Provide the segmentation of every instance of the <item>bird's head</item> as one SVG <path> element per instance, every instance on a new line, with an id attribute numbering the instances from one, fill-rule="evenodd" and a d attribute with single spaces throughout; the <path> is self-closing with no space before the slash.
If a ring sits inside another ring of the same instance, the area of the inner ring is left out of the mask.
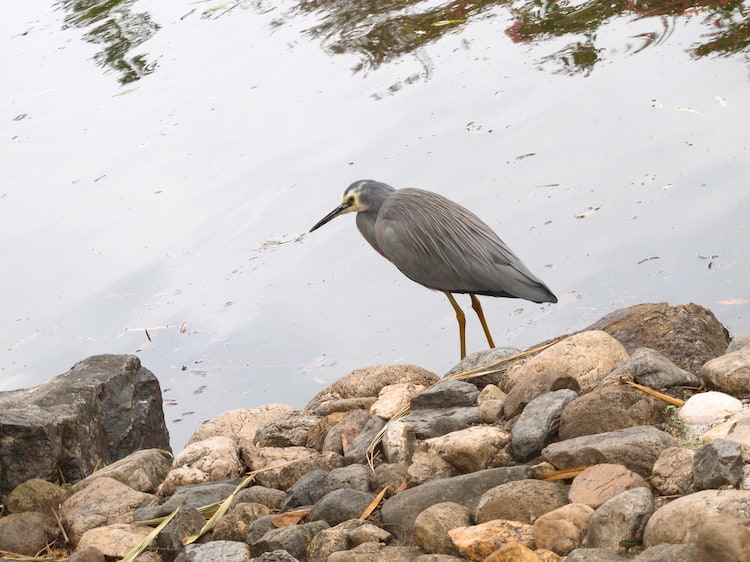
<path id="1" fill-rule="evenodd" d="M 385 199 L 394 189 L 386 184 L 371 180 L 360 180 L 351 184 L 345 191 L 342 198 L 342 203 L 322 219 L 309 230 L 312 232 L 330 221 L 340 215 L 353 212 L 377 211 L 380 207 Z"/>

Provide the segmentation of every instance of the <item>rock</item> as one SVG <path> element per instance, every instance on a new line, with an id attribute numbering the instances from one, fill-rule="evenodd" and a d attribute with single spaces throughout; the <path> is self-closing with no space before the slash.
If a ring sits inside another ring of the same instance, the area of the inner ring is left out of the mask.
<path id="1" fill-rule="evenodd" d="M 750 417 L 744 416 L 724 423 L 728 424 L 724 437 L 729 440 L 734 441 L 746 446 L 750 446 Z M 703 434 L 702 439 L 709 441 L 716 438 L 722 438 L 717 435 L 708 436 L 713 430 L 708 430 L 710 431 Z M 717 429 L 715 427 L 711 429 Z"/>
<path id="2" fill-rule="evenodd" d="M 411 410 L 446 408 L 473 407 L 477 405 L 477 400 L 480 392 L 475 385 L 468 382 L 455 380 L 443 380 L 427 390 L 416 395 L 410 401 Z"/>
<path id="3" fill-rule="evenodd" d="M 285 550 L 300 561 L 303 562 L 307 560 L 306 553 L 306 547 L 317 533 L 329 527 L 324 521 L 313 521 L 315 522 L 305 523 L 270 530 L 261 538 L 250 545 L 251 556 L 258 556 L 265 552 L 277 550 Z"/>
<path id="4" fill-rule="evenodd" d="M 452 432 L 439 437 L 424 440 L 426 451 L 437 455 L 455 467 L 460 471 L 466 473 L 509 464 L 504 448 L 510 441 L 510 435 L 499 428 L 492 426 L 473 426 L 463 430 Z"/>
<path id="5" fill-rule="evenodd" d="M 662 450 L 678 445 L 676 440 L 664 432 L 650 426 L 637 426 L 600 434 L 584 436 L 557 442 L 547 446 L 542 452 L 542 457 L 559 469 L 573 468 L 578 466 L 599 464 L 604 462 L 623 465 L 644 477 L 648 477 L 655 462 Z"/>
<path id="6" fill-rule="evenodd" d="M 750 491 L 742 490 L 704 490 L 676 499 L 660 508 L 652 515 L 647 524 L 644 533 L 644 546 L 648 547 L 663 543 L 680 543 L 693 542 L 700 533 L 706 521 L 713 517 L 722 516 L 744 519 L 750 511 Z"/>
<path id="7" fill-rule="evenodd" d="M 631 356 L 617 367 L 606 377 L 605 381 L 617 379 L 624 377 L 637 383 L 658 390 L 675 386 L 700 386 L 700 379 L 692 373 L 679 367 L 659 352 L 653 349 L 642 347 L 632 352 Z"/>
<path id="8" fill-rule="evenodd" d="M 578 393 L 580 386 L 573 376 L 559 371 L 547 370 L 532 374 L 518 381 L 509 392 L 505 401 L 503 412 L 506 418 L 512 418 L 521 413 L 529 402 L 535 398 L 549 392 L 566 389 L 572 390 Z"/>
<path id="9" fill-rule="evenodd" d="M 638 562 L 659 562 L 672 561 L 709 562 L 719 562 L 719 558 L 712 558 L 703 560 L 695 558 L 696 550 L 694 544 L 669 544 L 663 543 L 644 550 L 633 559 Z"/>
<path id="10" fill-rule="evenodd" d="M 276 515 L 272 515 L 262 516 L 251 523 L 245 541 L 248 544 L 252 544 L 261 539 L 267 533 L 278 528 L 274 522 Z"/>
<path id="11" fill-rule="evenodd" d="M 731 561 L 746 562 L 750 560 L 750 520 L 746 519 L 743 520 L 731 517 L 719 516 L 706 520 L 694 539 L 695 552 L 691 562 L 708 562 Z"/>
<path id="12" fill-rule="evenodd" d="M 324 483 L 324 489 L 326 493 L 343 488 L 348 488 L 362 491 L 369 492 L 370 488 L 370 483 L 372 475 L 372 471 L 369 467 L 362 464 L 353 464 L 333 469 L 328 473 Z"/>
<path id="13" fill-rule="evenodd" d="M 16 513 L 32 511 L 37 511 L 50 515 L 50 509 L 58 511 L 61 505 L 70 494 L 59 486 L 37 478 L 33 478 L 20 484 L 9 493 L 5 500 L 5 506 L 9 513 Z"/>
<path id="14" fill-rule="evenodd" d="M 286 497 L 283 504 L 283 510 L 287 510 L 302 506 L 308 506 L 314 504 L 325 495 L 328 491 L 325 484 L 329 471 L 325 470 L 314 470 L 302 476 L 286 490 Z"/>
<path id="15" fill-rule="evenodd" d="M 507 366 L 517 360 L 517 356 L 524 352 L 520 349 L 511 347 L 498 347 L 489 349 L 477 351 L 469 354 L 445 374 L 444 378 L 469 371 L 492 368 L 500 365 Z M 471 383 L 481 389 L 490 384 L 499 386 L 504 376 L 504 372 L 492 373 L 471 378 Z"/>
<path id="16" fill-rule="evenodd" d="M 411 383 L 398 383 L 385 386 L 381 389 L 376 402 L 371 406 L 369 411 L 371 415 L 376 415 L 384 419 L 389 420 L 402 410 L 408 407 L 412 398 L 428 388 L 422 385 L 418 385 Z"/>
<path id="17" fill-rule="evenodd" d="M 361 431 L 370 418 L 370 414 L 365 410 L 354 410 L 346 413 L 342 421 L 330 429 L 326 435 L 322 446 L 321 452 L 334 452 L 343 456 L 344 452 L 349 446 L 352 441 Z"/>
<path id="18" fill-rule="evenodd" d="M 159 449 L 144 449 L 133 453 L 122 459 L 104 467 L 72 486 L 72 491 L 76 492 L 88 486 L 94 479 L 105 476 L 112 478 L 119 481 L 133 489 L 141 492 L 152 493 L 156 491 L 159 485 L 166 477 L 172 465 L 172 456 Z"/>
<path id="19" fill-rule="evenodd" d="M 331 528 L 322 530 L 314 536 L 307 548 L 307 556 L 310 561 L 327 560 L 335 552 L 347 551 L 364 542 L 387 542 L 390 538 L 390 534 L 362 520 L 353 519 L 341 523 Z"/>
<path id="20" fill-rule="evenodd" d="M 742 403 L 737 399 L 721 392 L 709 391 L 691 396 L 680 409 L 677 416 L 685 423 L 695 425 L 702 425 L 716 423 L 725 420 L 742 409 Z"/>
<path id="21" fill-rule="evenodd" d="M 560 417 L 565 406 L 576 398 L 577 394 L 574 390 L 562 389 L 543 394 L 531 400 L 524 409 L 511 430 L 513 458 L 519 462 L 527 462 L 539 455 L 542 449 L 557 435 Z"/>
<path id="22" fill-rule="evenodd" d="M 559 434 L 561 440 L 571 439 L 577 437 L 614 431 L 628 427 L 647 425 L 656 425 L 664 420 L 665 403 L 659 399 L 630 386 L 607 384 L 573 400 L 564 408 L 560 417 Z"/>
<path id="23" fill-rule="evenodd" d="M 97 549 L 91 546 L 76 549 L 67 560 L 67 562 L 106 562 L 103 554 Z"/>
<path id="24" fill-rule="evenodd" d="M 650 489 L 638 487 L 626 491 L 604 502 L 594 513 L 589 520 L 585 542 L 588 547 L 601 548 L 624 553 L 627 549 L 621 546 L 622 541 L 631 540 L 640 541 L 643 535 L 644 528 L 648 519 L 654 511 L 654 501 Z"/>
<path id="25" fill-rule="evenodd" d="M 407 477 L 407 465 L 396 463 L 384 463 L 376 466 L 374 472 L 371 484 L 371 490 L 378 492 L 387 488 L 386 498 L 392 496 L 395 490 L 399 489 L 403 485 L 405 488 Z"/>
<path id="26" fill-rule="evenodd" d="M 531 548 L 534 543 L 533 526 L 515 521 L 493 520 L 478 525 L 454 528 L 448 532 L 455 546 L 463 557 L 473 561 L 481 561 L 503 545 L 517 543 Z"/>
<path id="27" fill-rule="evenodd" d="M 578 503 L 570 503 L 548 512 L 538 517 L 534 523 L 534 533 L 537 547 L 550 550 L 562 556 L 566 555 L 576 548 L 582 545 L 589 520 L 594 511 L 590 506 Z"/>
<path id="28" fill-rule="evenodd" d="M 565 559 L 566 562 L 625 562 L 629 559 L 606 549 L 594 548 L 579 548 L 572 551 Z"/>
<path id="29" fill-rule="evenodd" d="M 435 408 L 431 409 L 423 408 L 413 410 L 401 420 L 412 427 L 417 439 L 426 439 L 465 429 L 479 422 L 479 408 L 474 406 L 453 408 L 449 406 L 444 408 Z"/>
<path id="30" fill-rule="evenodd" d="M 700 371 L 700 376 L 708 387 L 738 397 L 747 398 L 750 394 L 750 348 L 745 347 L 731 353 L 714 358 L 703 365 Z"/>
<path id="31" fill-rule="evenodd" d="M 0 553 L 6 552 L 29 556 L 34 556 L 39 552 L 45 549 L 48 543 L 53 542 L 58 533 L 57 527 L 46 514 L 35 511 L 11 514 L 0 518 Z"/>
<path id="32" fill-rule="evenodd" d="M 34 478 L 55 481 L 59 470 L 67 482 L 74 482 L 93 472 L 95 466 L 109 464 L 137 450 L 152 447 L 170 450 L 169 437 L 164 420 L 160 387 L 157 378 L 141 365 L 139 359 L 132 355 L 101 355 L 91 357 L 75 364 L 69 371 L 33 388 L 0 393 L 0 473 L 0 494 L 5 494 L 22 482 Z"/>
<path id="33" fill-rule="evenodd" d="M 474 518 L 477 523 L 484 523 L 496 519 L 509 520 L 532 524 L 535 519 L 568 503 L 568 488 L 562 484 L 537 480 L 528 479 L 508 482 L 492 488 L 482 494 L 477 505 Z"/>
<path id="34" fill-rule="evenodd" d="M 397 421 L 388 423 L 381 444 L 384 457 L 388 463 L 401 463 L 410 464 L 416 448 L 416 437 L 412 426 L 402 421 Z"/>
<path id="35" fill-rule="evenodd" d="M 422 552 L 418 547 L 398 546 L 386 546 L 382 544 L 369 542 L 362 544 L 355 548 L 344 552 L 336 552 L 330 555 L 326 562 L 429 562 L 422 559 Z"/>
<path id="36" fill-rule="evenodd" d="M 694 450 L 682 447 L 671 447 L 661 451 L 652 471 L 651 484 L 660 495 L 685 495 L 693 492 L 693 459 L 695 454 Z"/>
<path id="37" fill-rule="evenodd" d="M 137 508 L 157 505 L 158 500 L 155 496 L 136 491 L 116 480 L 107 477 L 103 477 L 95 480 L 86 488 L 70 496 L 63 504 L 61 510 L 61 517 L 63 525 L 72 543 L 77 545 L 83 534 L 90 529 L 113 523 L 128 523 L 133 521 L 131 511 Z"/>
<path id="38" fill-rule="evenodd" d="M 186 546 L 185 553 L 179 556 L 175 562 L 214 562 L 218 561 L 227 562 L 245 562 L 249 559 L 250 547 L 244 543 L 232 541 L 224 541 L 221 540 L 209 542 L 204 544 L 191 544 Z M 286 559 L 288 562 L 292 562 L 293 559 Z"/>
<path id="39" fill-rule="evenodd" d="M 158 488 L 158 493 L 163 496 L 169 496 L 178 488 L 182 486 L 213 481 L 220 481 L 239 476 L 242 471 L 237 444 L 229 437 L 218 436 L 201 441 L 195 442 L 187 447 L 179 454 L 175 458 L 172 464 L 172 468 Z"/>
<path id="40" fill-rule="evenodd" d="M 345 460 L 339 455 L 332 452 L 319 453 L 313 449 L 309 449 L 302 447 L 250 447 L 242 449 L 241 456 L 246 465 L 252 470 L 265 470 L 256 476 L 256 483 L 269 488 L 287 489 L 303 475 L 313 470 L 329 470 L 342 466 Z M 270 470 L 266 469 L 277 465 L 280 467 Z"/>
<path id="41" fill-rule="evenodd" d="M 345 463 L 358 463 L 367 462 L 367 452 L 371 445 L 385 425 L 387 421 L 377 416 L 373 415 L 365 424 L 359 434 L 354 437 L 348 446 L 344 451 L 344 459 Z"/>
<path id="42" fill-rule="evenodd" d="M 478 406 L 479 423 L 492 424 L 502 417 L 505 400 L 507 395 L 496 386 L 492 384 L 488 384 L 482 390 L 477 400 Z"/>
<path id="43" fill-rule="evenodd" d="M 621 465 L 604 463 L 587 468 L 574 478 L 569 491 L 569 498 L 571 502 L 588 505 L 595 509 L 610 499 L 619 495 L 628 490 L 641 487 L 649 489 L 649 484 L 643 477 Z"/>
<path id="44" fill-rule="evenodd" d="M 483 562 L 538 562 L 541 560 L 534 551 L 524 545 L 517 543 L 512 543 L 503 545 L 491 553 Z"/>
<path id="45" fill-rule="evenodd" d="M 750 346 L 750 332 L 737 335 L 732 339 L 725 352 L 725 354 L 729 354 L 740 349 L 744 347 Z"/>
<path id="46" fill-rule="evenodd" d="M 196 430 L 187 442 L 186 447 L 196 442 L 218 436 L 228 437 L 234 440 L 238 446 L 243 443 L 255 444 L 255 436 L 257 429 L 265 423 L 295 410 L 292 406 L 277 403 L 250 409 L 240 409 L 228 411 L 206 421 Z"/>
<path id="47" fill-rule="evenodd" d="M 349 412 L 334 412 L 323 417 L 312 427 L 309 430 L 307 436 L 306 447 L 322 451 L 329 431 L 330 431 L 346 418 Z M 343 454 L 343 449 L 339 441 L 338 454 Z M 359 411 L 366 415 L 366 411 L 360 409 Z"/>
<path id="48" fill-rule="evenodd" d="M 469 527 L 472 523 L 469 510 L 465 506 L 452 502 L 441 502 L 428 507 L 417 516 L 414 522 L 413 539 L 415 544 L 421 548 L 425 553 L 447 554 L 456 556 L 460 554 L 454 545 L 448 533 L 452 529 L 459 527 Z"/>
<path id="49" fill-rule="evenodd" d="M 622 343 L 626 350 L 631 353 L 642 346 L 656 350 L 678 366 L 693 373 L 698 373 L 703 364 L 713 358 L 723 354 L 729 342 L 728 332 L 709 310 L 693 303 L 671 306 L 666 303 L 645 303 L 613 311 L 588 328 L 590 330 L 604 330 Z"/>
<path id="50" fill-rule="evenodd" d="M 266 422 L 258 427 L 255 434 L 254 445 L 262 447 L 275 447 L 306 446 L 309 430 L 319 422 L 321 417 L 304 410 L 291 410 Z"/>
<path id="51" fill-rule="evenodd" d="M 182 542 L 184 538 L 198 533 L 206 523 L 205 518 L 193 507 L 187 507 L 182 505 L 177 513 L 158 535 L 155 540 L 155 544 L 159 551 L 161 558 L 166 561 L 172 561 L 185 551 L 185 546 Z"/>
<path id="52" fill-rule="evenodd" d="M 272 510 L 280 510 L 287 496 L 284 491 L 257 485 L 242 490 L 235 496 L 234 505 L 242 502 L 257 503 L 263 504 Z"/>
<path id="53" fill-rule="evenodd" d="M 435 374 L 417 366 L 403 364 L 366 367 L 354 370 L 319 392 L 307 405 L 305 409 L 316 415 L 326 415 L 331 412 L 325 410 L 327 404 L 341 399 L 367 397 L 377 397 L 381 389 L 385 386 L 398 383 L 409 383 L 422 385 L 428 387 L 439 380 Z"/>
<path id="54" fill-rule="evenodd" d="M 375 496 L 368 492 L 347 488 L 342 488 L 331 492 L 327 494 L 314 505 L 308 517 L 308 521 L 314 521 L 323 520 L 330 526 L 334 526 L 345 521 L 352 519 L 360 518 L 373 500 Z"/>
<path id="55" fill-rule="evenodd" d="M 94 548 L 106 557 L 118 558 L 122 558 L 132 549 L 145 539 L 152 529 L 148 527 L 137 525 L 119 523 L 90 529 L 85 532 L 81 537 L 78 543 L 78 547 L 82 549 L 87 548 Z"/>
<path id="56" fill-rule="evenodd" d="M 219 502 L 230 496 L 242 479 L 236 479 L 235 481 L 221 482 L 214 482 L 184 486 L 180 488 L 162 505 L 140 508 L 134 511 L 133 516 L 134 521 L 145 521 L 169 515 L 175 509 L 182 506 L 195 508 Z"/>
<path id="57" fill-rule="evenodd" d="M 407 480 L 410 487 L 414 487 L 419 486 L 429 481 L 433 481 L 460 475 L 460 471 L 437 454 L 428 452 L 418 452 L 413 455 L 412 461 L 407 470 Z"/>
<path id="58" fill-rule="evenodd" d="M 235 505 L 218 521 L 212 533 L 212 540 L 223 540 L 244 542 L 252 523 L 261 517 L 266 516 L 271 514 L 271 509 L 264 505 L 259 503 L 253 503 L 243 502 Z"/>
<path id="59" fill-rule="evenodd" d="M 734 487 L 738 485 L 743 475 L 743 463 L 741 446 L 738 442 L 720 439 L 716 439 L 710 443 L 705 445 L 695 453 L 693 464 L 694 489 L 700 490 L 730 486 Z"/>
<path id="60" fill-rule="evenodd" d="M 592 389 L 619 364 L 629 357 L 625 349 L 616 339 L 601 331 L 589 331 L 573 335 L 558 342 L 529 358 L 516 363 L 509 368 L 500 387 L 508 393 L 519 380 L 541 372 L 553 370 L 569 375 L 577 381 L 583 393 Z"/>
<path id="61" fill-rule="evenodd" d="M 488 489 L 513 480 L 519 480 L 529 477 L 529 467 L 517 466 L 488 469 L 468 474 L 427 482 L 417 487 L 408 489 L 386 500 L 381 507 L 381 518 L 384 528 L 398 538 L 402 539 L 411 535 L 414 521 L 421 512 L 432 505 L 446 501 L 460 504 L 472 510 L 475 506 L 480 496 Z"/>

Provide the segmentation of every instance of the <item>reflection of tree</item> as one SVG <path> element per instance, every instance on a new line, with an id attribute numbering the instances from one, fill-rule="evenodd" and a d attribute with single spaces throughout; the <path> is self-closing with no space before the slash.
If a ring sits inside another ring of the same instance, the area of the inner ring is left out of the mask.
<path id="1" fill-rule="evenodd" d="M 640 34 L 635 38 L 643 43 L 635 52 L 664 39 L 674 28 L 680 18 L 701 18 L 707 30 L 702 43 L 692 46 L 689 53 L 696 58 L 711 54 L 728 55 L 749 50 L 750 42 L 750 10 L 742 0 L 590 0 L 577 4 L 564 0 L 512 0 L 508 3 L 498 0 L 472 2 L 456 0 L 420 11 L 422 3 L 416 0 L 352 2 L 348 0 L 313 0 L 301 2 L 294 11 L 313 14 L 319 23 L 308 29 L 309 34 L 322 40 L 326 49 L 333 53 L 355 53 L 360 61 L 354 68 L 355 72 L 376 67 L 409 53 L 474 18 L 487 16 L 490 8 L 506 6 L 515 22 L 504 31 L 514 42 L 538 43 L 556 38 L 569 38 L 571 43 L 543 59 L 545 63 L 554 63 L 568 73 L 589 73 L 603 55 L 603 49 L 597 46 L 597 30 L 614 18 L 627 17 L 639 19 L 656 18 L 660 28 L 658 32 Z"/>
<path id="2" fill-rule="evenodd" d="M 93 57 L 100 67 L 108 67 L 120 73 L 119 80 L 121 84 L 130 83 L 154 71 L 156 67 L 156 62 L 149 63 L 144 54 L 132 55 L 128 53 L 154 35 L 160 26 L 153 21 L 148 13 L 132 13 L 131 8 L 135 0 L 61 0 L 58 4 L 67 14 L 65 18 L 65 27 L 77 27 L 89 29 L 84 36 L 85 41 L 103 46 L 101 51 Z"/>

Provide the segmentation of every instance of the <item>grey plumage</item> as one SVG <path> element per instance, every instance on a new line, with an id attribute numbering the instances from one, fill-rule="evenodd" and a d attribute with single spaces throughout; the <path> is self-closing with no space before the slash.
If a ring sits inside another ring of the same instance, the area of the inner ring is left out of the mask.
<path id="1" fill-rule="evenodd" d="M 465 353 L 464 330 L 460 311 L 450 293 L 469 293 L 485 330 L 490 346 L 494 347 L 478 301 L 473 295 L 484 295 L 527 299 L 536 303 L 557 302 L 557 298 L 543 282 L 530 271 L 489 226 L 467 209 L 436 193 L 412 188 L 396 190 L 389 185 L 371 180 L 360 180 L 350 185 L 345 192 L 342 203 L 313 227 L 311 232 L 338 216 L 348 212 L 357 212 L 356 223 L 361 233 L 374 249 L 390 261 L 407 277 L 429 288 L 445 292 L 456 310 L 462 337 L 462 357 Z"/>

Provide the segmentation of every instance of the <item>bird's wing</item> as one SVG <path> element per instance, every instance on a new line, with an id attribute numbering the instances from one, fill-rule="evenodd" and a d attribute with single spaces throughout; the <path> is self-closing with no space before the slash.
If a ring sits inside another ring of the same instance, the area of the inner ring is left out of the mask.
<path id="1" fill-rule="evenodd" d="M 401 189 L 391 194 L 379 210 L 375 228 L 377 242 L 384 255 L 412 280 L 431 288 L 446 291 L 517 297 L 539 302 L 551 300 L 554 296 L 489 227 L 475 215 L 463 207 L 435 193 L 416 189 Z"/>

